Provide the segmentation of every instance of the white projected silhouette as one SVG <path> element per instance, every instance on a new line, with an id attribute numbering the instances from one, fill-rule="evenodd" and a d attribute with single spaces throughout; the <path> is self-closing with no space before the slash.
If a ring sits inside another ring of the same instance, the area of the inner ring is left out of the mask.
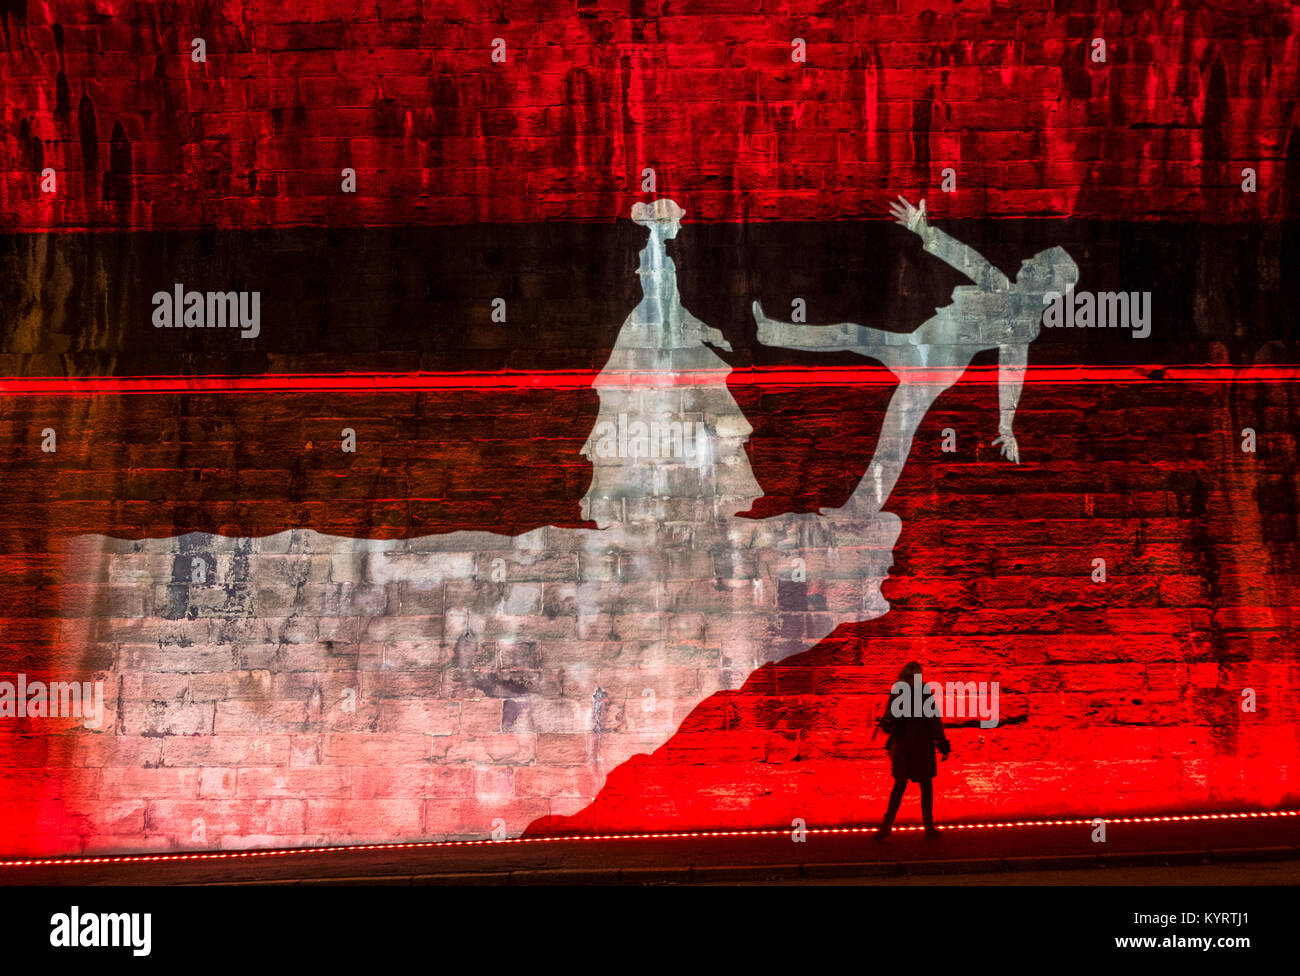
<path id="1" fill-rule="evenodd" d="M 999 366 L 999 437 L 993 441 L 1010 461 L 1019 463 L 1019 447 L 1012 429 L 1031 342 L 1039 335 L 1046 294 L 1068 295 L 1078 280 L 1078 267 L 1061 246 L 1050 248 L 1023 261 L 1014 283 L 975 250 L 927 224 L 924 199 L 917 208 L 901 197 L 889 208 L 897 222 L 920 237 L 925 250 L 937 256 L 975 283 L 953 289 L 952 301 L 910 333 L 894 333 L 850 323 L 810 326 L 778 321 L 765 315 L 758 300 L 752 304 L 761 344 L 805 351 L 851 351 L 880 362 L 893 372 L 900 382 L 889 403 L 868 474 L 849 502 L 868 511 L 878 510 L 889 497 L 907 459 L 916 430 L 936 398 L 953 384 L 978 352 L 997 349 Z"/>
<path id="2" fill-rule="evenodd" d="M 601 408 L 583 451 L 594 469 L 581 509 L 598 529 L 540 528 L 518 535 L 466 530 L 399 541 L 344 538 L 301 529 L 255 540 L 196 534 L 161 541 L 83 537 L 65 562 L 68 580 L 99 586 L 109 604 L 145 609 L 140 620 L 69 619 L 121 691 L 106 736 L 97 743 L 148 797 L 150 772 L 132 766 L 160 736 L 210 736 L 226 756 L 248 737 L 327 735 L 330 749 L 307 762 L 356 770 L 356 783 L 370 783 L 376 763 L 392 762 L 412 782 L 421 782 L 430 765 L 474 771 L 474 794 L 456 797 L 452 811 L 428 796 L 422 836 L 484 836 L 499 817 L 515 835 L 537 816 L 573 814 L 591 802 L 614 767 L 665 742 L 695 706 L 719 690 L 739 686 L 756 668 L 811 648 L 842 624 L 872 619 L 889 609 L 880 592 L 901 526 L 897 516 L 854 508 L 756 519 L 737 517 L 762 495 L 743 448 L 752 429 L 727 387 L 726 340 L 683 308 L 665 242 L 678 234 L 683 210 L 669 199 L 633 207 L 632 219 L 650 231 L 638 265 L 644 296 L 623 324 L 606 366 L 595 382 Z M 396 828 L 375 819 L 365 785 L 342 797 L 335 783 L 328 807 L 340 820 L 307 838 L 277 837 L 277 843 L 395 839 Z M 132 846 L 185 845 L 196 806 L 151 809 L 151 835 Z M 321 801 L 309 777 L 292 778 L 286 766 L 276 796 Z M 386 745 L 394 729 L 411 733 L 409 714 L 429 715 L 425 740 Z M 184 584 L 195 556 L 216 566 L 203 585 Z M 92 804 L 83 814 L 93 826 L 101 814 Z M 172 709 L 159 689 L 181 696 Z"/>
<path id="3" fill-rule="evenodd" d="M 692 709 L 719 690 L 736 687 L 759 666 L 808 650 L 842 624 L 870 620 L 889 609 L 881 593 L 902 523 L 882 510 L 924 410 L 947 384 L 911 383 L 903 366 L 965 365 L 979 349 L 1000 348 L 1003 359 L 1003 448 L 1014 458 L 1011 418 L 1042 292 L 1073 274 L 1075 266 L 1057 249 L 1026 263 L 1014 287 L 970 250 L 924 225 L 924 212 L 900 208 L 899 216 L 937 252 L 979 281 L 909 337 L 848 326 L 794 327 L 759 317 L 762 339 L 799 348 L 850 348 L 880 360 L 901 374 L 873 466 L 840 510 L 741 518 L 761 494 L 743 447 L 752 429 L 727 387 L 726 340 L 683 308 L 666 242 L 679 232 L 683 209 L 669 199 L 634 206 L 631 219 L 650 230 L 638 269 L 644 296 L 622 325 L 608 362 L 595 382 L 600 412 L 582 451 L 593 467 L 581 510 L 597 529 L 541 527 L 522 534 L 462 531 L 402 540 L 356 539 L 299 530 L 249 540 L 197 533 L 158 541 L 81 537 L 63 562 L 69 593 L 62 634 L 87 648 L 87 660 L 112 662 L 102 675 L 115 692 L 102 732 L 76 731 L 77 766 L 114 769 L 114 806 L 89 798 L 79 812 L 90 849 L 192 847 L 195 817 L 203 819 L 207 846 L 285 845 L 487 836 L 501 819 L 515 836 L 539 816 L 572 814 L 591 803 L 614 767 L 667 741 Z M 189 789 L 173 767 L 224 766 Z M 142 829 L 118 812 L 127 802 L 146 806 Z M 93 588 L 107 612 L 85 615 L 85 584 Z M 274 805 L 260 803 L 259 782 L 274 793 Z M 192 578 L 192 561 L 213 568 Z"/>

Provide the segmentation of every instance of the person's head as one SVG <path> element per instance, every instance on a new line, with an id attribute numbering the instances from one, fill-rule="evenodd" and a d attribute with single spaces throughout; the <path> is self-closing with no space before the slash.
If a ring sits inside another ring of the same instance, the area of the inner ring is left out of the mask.
<path id="1" fill-rule="evenodd" d="M 1065 249 L 1055 245 L 1024 260 L 1016 277 L 1015 286 L 1017 290 L 1039 296 L 1054 293 L 1064 295 L 1073 290 L 1079 278 L 1078 266 Z"/>
<path id="2" fill-rule="evenodd" d="M 1078 266 L 1063 247 L 1055 246 L 1024 260 L 1016 277 L 1014 288 L 1020 295 L 1020 313 L 1013 316 L 1014 328 L 1022 341 L 1031 341 L 1039 335 L 1044 306 L 1059 296 L 1072 300 L 1073 290 L 1079 278 Z"/>
<path id="3" fill-rule="evenodd" d="M 914 676 L 919 676 L 923 672 L 920 663 L 912 661 L 905 664 L 900 671 L 897 681 L 910 685 L 913 681 Z"/>

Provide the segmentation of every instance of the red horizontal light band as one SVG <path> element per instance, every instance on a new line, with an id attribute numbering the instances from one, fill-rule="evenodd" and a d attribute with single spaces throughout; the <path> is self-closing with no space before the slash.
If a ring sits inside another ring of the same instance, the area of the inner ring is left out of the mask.
<path id="1" fill-rule="evenodd" d="M 371 373 L 159 376 L 43 377 L 15 377 L 0 379 L 0 396 L 77 396 L 208 393 L 373 393 L 437 391 L 506 391 L 591 389 L 599 375 L 602 386 L 698 386 L 725 383 L 735 386 L 778 387 L 895 385 L 899 377 L 882 367 L 748 367 L 731 370 L 629 371 L 560 370 L 423 373 Z M 1293 383 L 1300 379 L 1300 365 L 1208 365 L 1046 366 L 1030 368 L 1025 377 L 1026 383 L 1046 385 L 1164 383 Z M 963 378 L 973 382 L 997 383 L 1000 375 L 996 365 L 951 369 L 915 369 L 898 371 L 910 382 L 951 384 Z"/>
<path id="2" fill-rule="evenodd" d="M 377 851 L 448 848 L 518 844 L 575 843 L 598 841 L 677 840 L 708 838 L 728 838 L 790 835 L 792 828 L 762 828 L 762 829 L 581 835 L 546 837 L 386 843 L 315 848 L 128 855 L 35 859 L 0 860 L 0 868 L 78 866 L 101 864 L 146 863 L 241 859 L 298 855 L 336 854 Z M 1108 825 L 1268 819 L 1300 816 L 1300 810 L 1221 813 L 1103 818 Z M 1084 819 L 1035 820 L 942 825 L 944 829 L 953 831 L 1095 825 L 1095 818 Z M 873 833 L 876 827 L 806 828 L 807 835 L 835 835 Z M 923 830 L 922 825 L 893 827 L 894 832 L 914 832 Z"/>

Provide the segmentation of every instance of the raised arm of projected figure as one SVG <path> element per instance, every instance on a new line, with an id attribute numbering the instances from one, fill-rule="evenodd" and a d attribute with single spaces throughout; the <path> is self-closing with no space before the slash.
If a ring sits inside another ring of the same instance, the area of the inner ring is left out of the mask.
<path id="1" fill-rule="evenodd" d="M 954 289 L 952 303 L 938 310 L 911 334 L 897 334 L 852 323 L 806 326 L 767 318 L 757 300 L 752 306 L 761 344 L 808 351 L 851 351 L 881 362 L 900 380 L 887 409 L 874 456 L 846 507 L 865 513 L 877 511 L 889 497 L 907 459 L 915 432 L 936 397 L 952 385 L 978 352 L 996 348 L 999 358 L 999 435 L 993 442 L 1009 460 L 1019 463 L 1019 448 L 1012 428 L 1024 378 L 1029 344 L 1038 336 L 1045 295 L 1070 292 L 1077 280 L 1078 268 L 1062 247 L 1050 248 L 1024 261 L 1014 283 L 973 249 L 927 223 L 924 199 L 917 208 L 901 197 L 889 209 L 897 222 L 920 237 L 925 250 L 940 258 L 975 283 Z"/>

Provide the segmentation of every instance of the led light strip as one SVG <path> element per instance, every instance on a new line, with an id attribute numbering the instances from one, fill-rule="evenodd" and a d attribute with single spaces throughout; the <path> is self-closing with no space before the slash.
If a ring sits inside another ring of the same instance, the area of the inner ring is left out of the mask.
<path id="1" fill-rule="evenodd" d="M 581 835 L 567 836 L 449 841 L 408 842 L 293 849 L 126 855 L 37 859 L 0 860 L 0 868 L 76 866 L 112 864 L 233 860 L 298 855 L 340 854 L 362 852 L 558 843 L 579 843 L 599 841 L 678 840 L 708 838 L 770 837 L 790 835 L 790 828 L 762 828 L 762 829 Z M 1194 822 L 1300 817 L 1300 810 L 1271 811 L 1105 818 L 1107 825 Z M 1094 825 L 1094 819 L 1062 819 L 941 825 L 944 831 L 951 831 Z M 876 827 L 806 828 L 805 834 L 824 836 L 875 833 Z M 895 826 L 893 832 L 918 832 L 925 829 L 921 825 Z"/>

